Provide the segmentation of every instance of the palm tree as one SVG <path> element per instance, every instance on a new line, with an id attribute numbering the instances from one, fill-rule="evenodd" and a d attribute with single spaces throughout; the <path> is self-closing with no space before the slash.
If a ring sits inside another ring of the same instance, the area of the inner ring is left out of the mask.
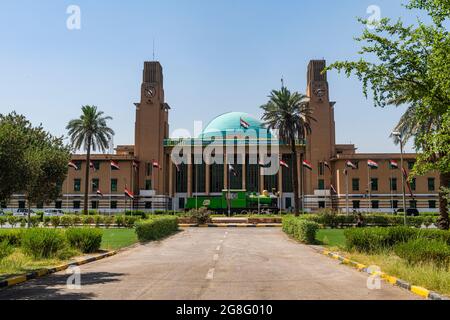
<path id="1" fill-rule="evenodd" d="M 82 107 L 82 114 L 79 119 L 75 119 L 70 121 L 66 128 L 70 137 L 72 148 L 77 151 L 83 147 L 87 151 L 86 162 L 85 189 L 84 192 L 84 212 L 88 214 L 89 173 L 90 175 L 91 150 L 104 152 L 109 148 L 109 144 L 114 134 L 113 130 L 107 126 L 107 121 L 113 118 L 104 115 L 104 112 L 98 110 L 96 106 L 91 106 L 87 105 Z"/>
<path id="2" fill-rule="evenodd" d="M 299 191 L 298 170 L 296 141 L 305 139 L 307 135 L 311 133 L 311 122 L 316 120 L 312 117 L 313 112 L 309 103 L 309 98 L 305 95 L 295 92 L 291 93 L 286 87 L 282 86 L 281 91 L 273 90 L 269 96 L 269 102 L 261 107 L 264 111 L 263 119 L 269 129 L 277 129 L 279 133 L 279 140 L 290 144 L 293 158 L 292 180 L 294 189 L 294 209 L 297 217 L 299 214 Z M 301 170 L 301 178 L 303 181 L 303 170 Z M 301 162 L 303 162 L 303 153 L 301 153 Z"/>

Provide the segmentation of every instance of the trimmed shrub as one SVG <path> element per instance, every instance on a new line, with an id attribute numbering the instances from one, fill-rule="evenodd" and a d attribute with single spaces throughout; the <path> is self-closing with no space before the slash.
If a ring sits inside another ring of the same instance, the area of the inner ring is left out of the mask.
<path id="1" fill-rule="evenodd" d="M 450 260 L 450 248 L 445 242 L 437 240 L 421 239 L 415 239 L 408 242 L 397 245 L 394 249 L 395 253 L 401 258 L 405 260 L 410 264 L 414 265 L 422 263 L 430 263 L 430 262 L 439 267 L 447 267 Z"/>
<path id="2" fill-rule="evenodd" d="M 68 228 L 65 233 L 66 238 L 71 247 L 78 249 L 84 253 L 92 253 L 96 252 L 100 249 L 102 240 L 103 233 L 101 229 L 83 228 Z"/>
<path id="3" fill-rule="evenodd" d="M 20 220 L 16 217 L 12 215 L 11 215 L 7 217 L 7 220 L 10 225 L 14 228 L 19 221 Z"/>
<path id="4" fill-rule="evenodd" d="M 60 217 L 60 224 L 61 226 L 66 228 L 72 226 L 73 224 L 73 217 L 69 215 L 65 215 Z"/>
<path id="5" fill-rule="evenodd" d="M 170 235 L 178 231 L 178 225 L 176 217 L 165 217 L 163 218 L 158 218 L 142 221 L 136 222 L 135 229 L 136 227 L 136 233 L 138 237 L 139 241 L 143 242 L 148 241 L 158 240 L 165 237 Z"/>
<path id="6" fill-rule="evenodd" d="M 115 221 L 114 216 L 105 216 L 104 219 L 104 226 L 107 228 L 109 228 L 114 222 Z"/>
<path id="7" fill-rule="evenodd" d="M 58 228 L 61 223 L 61 218 L 58 216 L 54 216 L 50 217 L 50 220 L 53 227 Z"/>
<path id="8" fill-rule="evenodd" d="M 83 224 L 84 225 L 86 226 L 94 224 L 94 217 L 92 216 L 83 216 L 82 220 Z"/>
<path id="9" fill-rule="evenodd" d="M 4 216 L 0 216 L 0 228 L 2 228 L 7 222 L 7 218 Z"/>
<path id="10" fill-rule="evenodd" d="M 94 222 L 96 226 L 97 227 L 98 227 L 102 224 L 104 223 L 104 217 L 101 215 L 95 215 L 94 218 Z"/>
<path id="11" fill-rule="evenodd" d="M 140 220 L 139 217 L 135 216 L 125 216 L 124 221 L 125 227 L 129 228 L 133 228 L 138 220 Z"/>
<path id="12" fill-rule="evenodd" d="M 82 217 L 78 215 L 71 216 L 73 217 L 73 225 L 78 225 L 82 224 Z"/>
<path id="13" fill-rule="evenodd" d="M 203 208 L 195 209 L 189 211 L 189 215 L 199 224 L 204 224 L 210 221 L 211 212 L 206 208 L 205 207 L 201 207 Z"/>
<path id="14" fill-rule="evenodd" d="M 121 215 L 115 217 L 115 221 L 117 225 L 117 227 L 119 227 L 120 228 L 125 226 L 125 217 Z"/>
<path id="15" fill-rule="evenodd" d="M 46 216 L 44 217 L 43 218 L 43 223 L 44 227 L 48 227 L 50 225 L 51 221 L 51 217 Z"/>
<path id="16" fill-rule="evenodd" d="M 23 233 L 23 230 L 19 229 L 2 229 L 4 230 L 0 230 L 0 242 L 4 242 L 5 241 L 9 244 L 13 246 L 20 246 L 21 241 Z"/>
<path id="17" fill-rule="evenodd" d="M 136 210 L 132 211 L 128 211 L 130 210 L 126 211 L 125 212 L 125 216 L 131 216 L 138 217 L 142 219 L 147 219 L 147 214 L 143 211 Z"/>
<path id="18" fill-rule="evenodd" d="M 41 218 L 37 216 L 32 216 L 32 218 L 31 216 L 29 220 L 30 222 L 30 226 L 34 228 L 39 226 L 41 222 Z"/>
<path id="19" fill-rule="evenodd" d="M 318 223 L 302 219 L 291 217 L 283 219 L 283 231 L 297 240 L 303 243 L 310 244 L 315 243 L 316 239 L 316 234 L 319 228 L 319 224 Z"/>
<path id="20" fill-rule="evenodd" d="M 21 245 L 25 253 L 37 259 L 46 258 L 51 258 L 56 256 L 58 252 L 64 249 L 66 245 L 64 234 L 61 230 L 38 228 L 24 230 L 22 238 Z"/>

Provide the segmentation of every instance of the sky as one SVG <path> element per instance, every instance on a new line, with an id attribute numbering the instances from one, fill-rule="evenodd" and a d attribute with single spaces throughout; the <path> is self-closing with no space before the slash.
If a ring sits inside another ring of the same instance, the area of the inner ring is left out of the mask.
<path id="1" fill-rule="evenodd" d="M 282 76 L 289 89 L 305 93 L 306 89 L 306 71 L 309 60 L 325 58 L 329 64 L 338 60 L 350 60 L 358 58 L 358 45 L 354 40 L 365 28 L 357 22 L 356 17 L 369 17 L 368 6 L 379 6 L 382 17 L 401 18 L 407 22 L 414 22 L 418 14 L 402 8 L 400 0 L 314 0 L 144 0 L 140 1 L 98 0 L 39 0 L 0 0 L 0 113 L 8 113 L 14 110 L 58 136 L 66 134 L 65 125 L 72 119 L 79 117 L 81 106 L 88 104 L 97 106 L 114 119 L 109 123 L 116 133 L 114 144 L 134 144 L 135 102 L 139 101 L 143 62 L 153 59 L 153 48 L 164 69 L 166 99 L 172 109 L 170 115 L 171 130 L 186 129 L 193 132 L 193 121 L 203 121 L 205 127 L 215 116 L 232 111 L 247 112 L 258 117 L 262 116 L 259 106 L 265 103 L 271 90 L 279 88 Z M 329 73 L 331 99 L 337 102 L 335 109 L 337 143 L 355 143 L 359 152 L 399 152 L 388 137 L 403 112 L 404 108 L 389 107 L 385 109 L 374 108 L 372 100 L 364 98 L 361 84 L 357 79 L 345 77 L 333 71 Z M 81 29 L 67 29 L 67 7 L 77 5 L 81 11 Z"/>

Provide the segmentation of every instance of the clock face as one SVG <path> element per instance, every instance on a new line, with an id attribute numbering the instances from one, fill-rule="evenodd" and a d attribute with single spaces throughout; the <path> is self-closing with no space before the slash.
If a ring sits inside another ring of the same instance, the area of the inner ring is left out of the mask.
<path id="1" fill-rule="evenodd" d="M 146 86 L 144 89 L 144 93 L 146 97 L 151 98 L 153 98 L 154 97 L 156 93 L 156 89 L 152 86 Z"/>
<path id="2" fill-rule="evenodd" d="M 315 85 L 313 88 L 313 92 L 317 97 L 322 98 L 326 95 L 326 87 L 323 85 Z"/>

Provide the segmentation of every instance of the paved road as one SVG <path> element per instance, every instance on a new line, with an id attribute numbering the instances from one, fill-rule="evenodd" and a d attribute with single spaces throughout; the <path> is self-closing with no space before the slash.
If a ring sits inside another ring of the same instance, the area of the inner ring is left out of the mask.
<path id="1" fill-rule="evenodd" d="M 223 229 L 213 228 L 207 229 L 191 228 L 163 241 L 136 247 L 110 258 L 81 267 L 82 290 L 68 290 L 66 286 L 67 275 L 63 272 L 47 277 L 31 281 L 23 285 L 0 291 L 0 299 L 111 299 L 115 300 L 138 299 L 185 299 L 189 300 L 204 299 L 244 300 L 253 299 L 269 300 L 288 299 L 355 299 L 360 300 L 387 299 L 392 300 L 417 298 L 408 292 L 384 283 L 381 290 L 368 290 L 367 285 L 367 276 L 317 253 L 311 248 L 292 241 L 277 228 L 269 229 Z"/>

